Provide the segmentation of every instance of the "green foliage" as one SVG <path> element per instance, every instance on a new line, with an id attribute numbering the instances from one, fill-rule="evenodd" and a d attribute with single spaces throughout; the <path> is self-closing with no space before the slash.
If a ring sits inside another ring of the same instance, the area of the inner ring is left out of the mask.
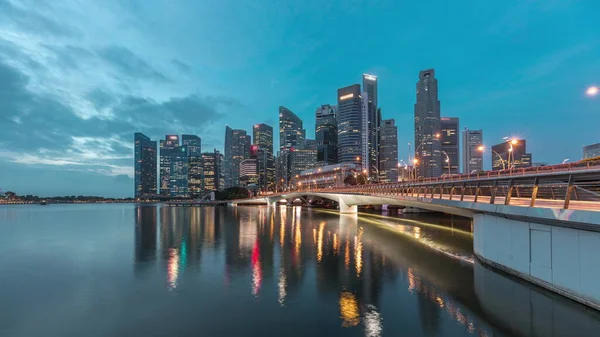
<path id="1" fill-rule="evenodd" d="M 247 198 L 251 195 L 248 189 L 241 187 L 230 187 L 220 191 L 216 191 L 215 194 L 215 199 L 218 200 L 230 200 Z"/>
<path id="2" fill-rule="evenodd" d="M 353 175 L 349 175 L 344 178 L 344 184 L 349 185 L 357 185 L 357 180 Z"/>

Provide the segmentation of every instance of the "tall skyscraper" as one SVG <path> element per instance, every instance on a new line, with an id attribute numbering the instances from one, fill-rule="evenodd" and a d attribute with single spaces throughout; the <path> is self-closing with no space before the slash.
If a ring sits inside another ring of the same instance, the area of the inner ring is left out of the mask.
<path id="1" fill-rule="evenodd" d="M 204 165 L 202 155 L 201 153 L 197 155 L 190 155 L 188 158 L 188 191 L 190 196 L 195 198 L 202 197 L 204 193 Z"/>
<path id="2" fill-rule="evenodd" d="M 147 196 L 157 195 L 157 143 L 141 133 L 135 133 L 134 138 L 134 167 L 135 171 L 134 184 L 135 185 L 134 194 L 135 198 L 139 198 Z"/>
<path id="3" fill-rule="evenodd" d="M 234 181 L 239 179 L 239 176 L 236 180 L 233 175 L 233 129 L 227 125 L 226 126 L 224 145 L 224 160 L 222 169 L 224 178 L 225 180 L 225 184 L 227 187 L 234 186 Z"/>
<path id="4" fill-rule="evenodd" d="M 170 196 L 175 197 L 188 197 L 188 159 L 189 159 L 187 146 L 181 146 L 173 150 L 171 155 L 170 178 Z"/>
<path id="5" fill-rule="evenodd" d="M 232 129 L 228 126 L 226 126 L 225 153 L 223 167 L 223 171 L 225 182 L 225 187 L 239 186 L 240 169 L 240 165 L 243 160 L 247 159 L 250 145 L 250 138 L 245 130 L 237 129 Z"/>
<path id="6" fill-rule="evenodd" d="M 300 174 L 303 171 L 311 169 L 315 167 L 317 162 L 317 146 L 315 140 L 305 140 L 303 144 L 299 144 L 299 145 L 290 149 L 289 156 L 289 162 L 290 172 L 288 177 L 288 181 L 292 181 L 295 176 Z"/>
<path id="7" fill-rule="evenodd" d="M 492 146 L 492 170 L 497 170 L 513 168 L 518 168 L 531 167 L 532 163 L 532 155 L 526 151 L 526 139 L 515 139 L 513 140 L 509 140 L 499 144 Z"/>
<path id="8" fill-rule="evenodd" d="M 441 129 L 440 136 L 442 156 L 442 174 L 458 174 L 459 172 L 459 118 L 453 117 L 441 117 Z"/>
<path id="9" fill-rule="evenodd" d="M 214 148 L 213 152 L 206 152 L 202 153 L 203 164 L 204 178 L 203 184 L 204 186 L 204 192 L 207 193 L 213 191 L 217 191 L 222 189 L 224 184 L 224 178 L 222 172 L 222 166 L 224 159 L 223 155 L 218 151 Z"/>
<path id="10" fill-rule="evenodd" d="M 256 187 L 258 183 L 257 167 L 258 145 L 251 145 L 249 148 L 249 154 L 248 158 L 243 160 L 240 165 L 239 177 L 240 185 L 247 188 Z"/>
<path id="11" fill-rule="evenodd" d="M 362 139 L 361 135 L 362 127 L 362 108 L 361 89 L 359 84 L 355 84 L 350 86 L 338 89 L 338 93 L 337 97 L 338 103 L 338 162 L 343 163 L 349 163 L 360 164 L 362 152 Z"/>
<path id="12" fill-rule="evenodd" d="M 379 156 L 380 160 L 379 171 L 379 180 L 383 182 L 398 182 L 398 147 L 397 128 L 394 119 L 382 120 L 380 136 L 380 151 Z"/>
<path id="13" fill-rule="evenodd" d="M 315 135 L 317 146 L 317 165 L 322 166 L 329 165 L 337 163 L 337 116 L 336 106 L 333 106 L 326 104 L 316 109 Z"/>
<path id="14" fill-rule="evenodd" d="M 363 155 L 362 157 L 363 169 L 367 169 L 369 176 L 375 177 L 378 171 L 379 155 L 378 146 L 379 148 L 379 139 L 380 119 L 378 115 L 378 94 L 377 77 L 369 74 L 363 74 L 363 121 L 362 129 L 363 131 Z"/>
<path id="15" fill-rule="evenodd" d="M 188 135 L 184 134 L 183 136 L 182 134 L 182 145 L 187 146 L 188 155 L 191 156 L 200 156 L 202 151 L 201 150 L 201 138 L 195 135 Z"/>
<path id="16" fill-rule="evenodd" d="M 583 147 L 583 159 L 587 159 L 591 158 L 600 157 L 600 143 L 595 143 L 597 144 L 593 144 L 586 146 Z"/>
<path id="17" fill-rule="evenodd" d="M 171 193 L 170 183 L 171 165 L 171 158 L 175 151 L 177 151 L 179 146 L 179 137 L 176 135 L 166 135 L 165 140 L 160 140 L 160 194 L 165 195 L 170 195 Z"/>
<path id="18" fill-rule="evenodd" d="M 258 146 L 257 166 L 258 174 L 258 182 L 259 189 L 265 190 L 272 190 L 274 187 L 275 171 L 273 153 L 273 129 L 271 126 L 264 124 L 256 124 L 253 128 L 253 135 L 254 145 Z"/>
<path id="19" fill-rule="evenodd" d="M 279 119 L 280 151 L 286 148 L 290 148 L 302 143 L 305 138 L 305 131 L 303 128 L 303 123 L 301 119 L 295 114 L 290 110 L 283 106 L 279 106 Z"/>
<path id="20" fill-rule="evenodd" d="M 483 151 L 479 148 L 483 146 L 483 135 L 482 130 L 470 130 L 466 128 L 462 131 L 463 165 L 463 173 L 468 174 L 475 172 L 483 171 Z"/>
<path id="21" fill-rule="evenodd" d="M 417 161 L 416 168 L 418 177 L 439 177 L 442 173 L 442 158 L 440 136 L 441 125 L 440 124 L 440 102 L 438 99 L 438 83 L 436 78 L 434 69 L 420 70 L 418 83 L 416 85 L 416 103 L 414 107 L 415 117 L 415 158 Z"/>

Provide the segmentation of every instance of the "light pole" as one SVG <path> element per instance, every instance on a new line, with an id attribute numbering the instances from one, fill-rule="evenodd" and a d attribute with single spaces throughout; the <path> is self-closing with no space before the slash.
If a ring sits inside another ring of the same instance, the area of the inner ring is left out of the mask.
<path id="1" fill-rule="evenodd" d="M 448 152 L 443 151 L 441 152 L 445 155 L 446 159 L 445 161 L 448 165 L 448 174 L 451 175 L 451 168 L 450 159 L 447 153 Z"/>
<path id="2" fill-rule="evenodd" d="M 419 162 L 417 157 L 416 157 L 419 150 L 422 146 L 428 144 L 425 142 L 421 142 L 421 144 L 415 148 L 415 156 L 413 160 L 414 165 L 418 164 Z M 441 134 L 438 132 L 439 133 L 435 133 L 433 136 L 435 140 L 439 140 L 441 138 Z M 431 152 L 431 155 L 433 155 L 433 149 Z M 414 166 L 415 172 L 416 170 L 416 166 Z M 416 177 L 416 171 L 415 173 L 415 179 Z M 409 149 L 410 147 L 410 142 L 409 144 Z M 409 157 L 409 161 L 410 163 L 410 159 Z M 433 145 L 433 143 L 430 144 Z"/>
<path id="3" fill-rule="evenodd" d="M 505 162 L 501 155 L 497 152 L 494 150 L 490 148 L 491 151 L 498 156 L 502 164 L 503 170 L 506 169 Z M 477 150 L 483 153 L 485 149 L 485 147 L 483 146 L 479 146 Z"/>
<path id="4" fill-rule="evenodd" d="M 517 145 L 518 144 L 518 140 L 514 138 L 504 137 L 502 138 L 509 143 L 509 147 L 508 152 L 509 150 L 507 161 L 508 161 L 507 166 L 510 170 L 511 166 L 511 161 L 510 159 L 512 153 L 513 159 L 513 167 L 514 165 L 514 161 L 515 161 L 513 145 Z"/>

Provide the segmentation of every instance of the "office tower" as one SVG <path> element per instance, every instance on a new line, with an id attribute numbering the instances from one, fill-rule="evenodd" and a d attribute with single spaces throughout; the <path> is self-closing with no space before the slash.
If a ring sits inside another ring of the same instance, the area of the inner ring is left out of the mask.
<path id="1" fill-rule="evenodd" d="M 249 148 L 249 154 L 248 158 L 243 160 L 240 165 L 239 176 L 239 180 L 241 185 L 247 188 L 256 187 L 257 183 L 258 183 L 257 166 L 258 146 L 252 144 Z"/>
<path id="2" fill-rule="evenodd" d="M 382 120 L 380 135 L 379 157 L 380 159 L 379 171 L 379 180 L 383 182 L 398 182 L 398 146 L 397 129 L 394 119 Z"/>
<path id="3" fill-rule="evenodd" d="M 179 146 L 179 137 L 176 135 L 166 135 L 165 140 L 160 140 L 160 194 L 165 195 L 170 195 L 171 192 L 170 183 L 171 158 L 174 152 Z"/>
<path id="4" fill-rule="evenodd" d="M 170 197 L 188 197 L 188 158 L 188 150 L 187 146 L 180 146 L 172 151 L 170 166 Z"/>
<path id="5" fill-rule="evenodd" d="M 379 160 L 378 156 L 379 138 L 379 132 L 380 115 L 378 115 L 377 98 L 378 93 L 377 80 L 376 76 L 368 74 L 363 74 L 363 92 L 362 96 L 363 100 L 363 116 L 362 120 L 363 140 L 362 148 L 363 148 L 362 162 L 363 170 L 366 169 L 369 176 L 376 177 L 378 170 L 378 166 Z"/>
<path id="6" fill-rule="evenodd" d="M 462 131 L 463 165 L 463 173 L 468 174 L 474 173 L 478 172 L 483 171 L 483 139 L 482 130 L 470 130 L 466 128 Z"/>
<path id="7" fill-rule="evenodd" d="M 233 129 L 227 125 L 226 126 L 224 145 L 224 160 L 222 169 L 223 171 L 223 175 L 225 180 L 225 184 L 227 187 L 234 186 L 233 182 L 236 180 L 233 176 Z"/>
<path id="8" fill-rule="evenodd" d="M 526 151 L 526 140 L 522 139 L 510 139 L 502 143 L 492 146 L 492 170 L 499 170 L 513 168 L 519 168 L 530 167 L 532 164 L 532 155 Z"/>
<path id="9" fill-rule="evenodd" d="M 254 145 L 258 146 L 257 166 L 258 178 L 258 188 L 265 191 L 272 190 L 274 186 L 275 172 L 273 153 L 273 129 L 271 126 L 264 124 L 256 124 L 253 128 L 253 137 Z"/>
<path id="10" fill-rule="evenodd" d="M 324 166 L 337 163 L 337 116 L 336 106 L 333 106 L 326 104 L 316 109 L 315 136 L 317 144 L 317 165 Z"/>
<path id="11" fill-rule="evenodd" d="M 600 143 L 595 143 L 597 144 L 593 144 L 586 146 L 583 147 L 583 159 L 586 159 L 600 157 Z"/>
<path id="12" fill-rule="evenodd" d="M 416 85 L 416 103 L 414 107 L 415 125 L 415 153 L 417 176 L 426 178 L 431 177 L 437 177 L 442 174 L 441 143 L 439 139 L 440 135 L 440 102 L 438 99 L 438 83 L 436 78 L 434 69 L 420 70 L 418 83 Z"/>
<path id="13" fill-rule="evenodd" d="M 362 108 L 361 89 L 359 84 L 355 84 L 350 86 L 338 89 L 338 93 L 337 97 L 338 103 L 338 112 L 337 116 L 338 130 L 338 162 L 343 163 L 349 163 L 360 164 L 362 147 L 362 139 L 361 135 L 362 127 Z"/>
<path id="14" fill-rule="evenodd" d="M 250 138 L 245 130 L 237 129 L 232 129 L 228 126 L 226 126 L 225 145 L 225 151 L 223 167 L 223 173 L 225 181 L 225 187 L 239 186 L 239 175 L 240 165 L 243 160 L 248 158 L 248 154 L 250 143 Z"/>
<path id="15" fill-rule="evenodd" d="M 157 143 L 141 133 L 134 133 L 134 167 L 135 171 L 134 184 L 134 194 L 135 198 L 140 198 L 146 196 L 152 196 L 157 194 L 157 159 L 156 152 Z"/>
<path id="16" fill-rule="evenodd" d="M 188 191 L 190 196 L 196 198 L 204 196 L 204 166 L 202 154 L 201 153 L 197 155 L 190 155 L 188 158 Z"/>
<path id="17" fill-rule="evenodd" d="M 289 162 L 290 172 L 288 176 L 288 181 L 292 181 L 295 176 L 300 174 L 303 171 L 311 169 L 315 167 L 317 162 L 317 146 L 315 140 L 305 140 L 302 144 L 290 149 L 289 156 Z"/>
<path id="18" fill-rule="evenodd" d="M 200 156 L 201 154 L 201 138 L 195 135 L 188 135 L 184 134 L 183 136 L 182 134 L 182 144 L 183 146 L 187 146 L 188 155 L 191 156 Z"/>
<path id="19" fill-rule="evenodd" d="M 305 131 L 303 128 L 303 123 L 301 119 L 295 114 L 290 110 L 283 106 L 279 106 L 279 125 L 280 145 L 279 149 L 282 150 L 286 148 L 290 148 L 302 143 L 305 138 Z"/>
<path id="20" fill-rule="evenodd" d="M 224 160 L 224 156 L 218 151 L 214 148 L 213 152 L 206 152 L 202 153 L 203 166 L 204 176 L 203 182 L 204 188 L 204 192 L 208 193 L 212 191 L 217 191 L 222 189 L 224 184 L 224 179 L 222 171 L 222 165 Z"/>
<path id="21" fill-rule="evenodd" d="M 442 174 L 459 174 L 459 168 L 459 118 L 453 117 L 441 117 L 441 129 L 440 136 L 442 156 Z"/>

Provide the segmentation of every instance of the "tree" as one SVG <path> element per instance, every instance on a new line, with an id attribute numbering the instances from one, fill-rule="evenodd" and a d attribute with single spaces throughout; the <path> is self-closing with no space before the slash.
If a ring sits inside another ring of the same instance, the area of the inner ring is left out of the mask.
<path id="1" fill-rule="evenodd" d="M 7 199 L 11 199 L 15 197 L 16 195 L 16 193 L 11 191 L 7 191 L 6 193 L 5 191 L 5 195 Z"/>
<path id="2" fill-rule="evenodd" d="M 349 185 L 357 185 L 357 179 L 352 175 L 348 175 L 344 180 L 344 184 Z"/>
<path id="3" fill-rule="evenodd" d="M 359 175 L 357 178 L 357 184 L 361 185 L 365 185 L 367 182 L 367 181 L 364 175 Z"/>

